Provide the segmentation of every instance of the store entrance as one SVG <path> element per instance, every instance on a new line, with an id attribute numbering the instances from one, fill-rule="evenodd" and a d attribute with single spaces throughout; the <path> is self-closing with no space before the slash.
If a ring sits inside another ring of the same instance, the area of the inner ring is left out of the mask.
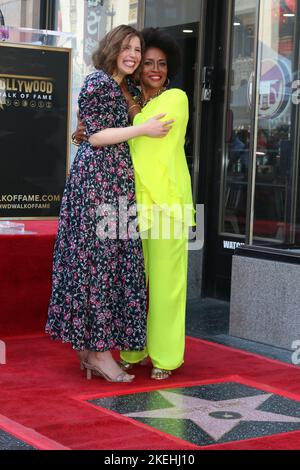
<path id="1" fill-rule="evenodd" d="M 230 266 L 232 251 L 224 264 L 220 256 L 218 233 L 218 218 L 220 202 L 221 154 L 219 150 L 222 144 L 222 132 L 224 109 L 224 97 L 222 93 L 225 88 L 224 77 L 226 49 L 226 43 L 228 30 L 227 19 L 229 12 L 228 4 L 217 0 L 187 0 L 183 2 L 179 0 L 166 0 L 158 2 L 154 0 L 145 0 L 145 26 L 162 27 L 171 33 L 177 40 L 181 46 L 183 61 L 181 68 L 181 73 L 176 82 L 172 84 L 185 90 L 189 96 L 190 108 L 190 119 L 186 142 L 186 152 L 193 185 L 194 202 L 205 206 L 205 240 L 204 255 L 197 253 L 190 253 L 192 284 L 195 279 L 200 279 L 198 295 L 226 298 L 230 289 Z"/>
<path id="2" fill-rule="evenodd" d="M 228 49 L 224 53 L 225 60 L 224 64 L 225 76 L 224 82 L 220 82 L 225 91 L 220 100 L 220 118 L 216 118 L 217 142 L 212 158 L 213 164 L 208 182 L 211 196 L 208 206 L 209 210 L 205 259 L 204 295 L 228 299 L 230 295 L 232 258 L 235 248 L 244 243 L 258 246 L 291 247 L 298 243 L 300 222 L 299 187 L 300 142 L 299 127 L 300 112 L 299 103 L 299 32 L 300 0 L 235 0 L 232 4 L 231 18 L 229 18 L 227 35 Z"/>

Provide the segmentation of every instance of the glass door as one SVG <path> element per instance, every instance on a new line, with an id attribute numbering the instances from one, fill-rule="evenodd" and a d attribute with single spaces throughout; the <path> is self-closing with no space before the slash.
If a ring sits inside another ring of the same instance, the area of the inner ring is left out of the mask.
<path id="1" fill-rule="evenodd" d="M 249 169 L 251 146 L 252 118 L 252 104 L 253 100 L 252 91 L 253 81 L 255 74 L 255 56 L 258 9 L 260 3 L 256 0 L 235 0 L 234 5 L 234 13 L 232 19 L 232 36 L 231 55 L 228 86 L 228 99 L 226 119 L 226 139 L 224 144 L 224 160 L 221 198 L 221 214 L 219 232 L 224 235 L 233 236 L 240 239 L 244 239 L 246 235 L 246 221 L 249 180 Z"/>
<path id="2" fill-rule="evenodd" d="M 260 5 L 259 61 L 258 68 L 257 103 L 255 126 L 257 136 L 255 144 L 256 149 L 255 168 L 256 173 L 253 202 L 254 215 L 252 227 L 253 233 L 253 242 L 257 243 L 264 239 L 273 243 L 293 243 L 297 237 L 296 230 L 298 203 L 299 131 L 299 34 L 299 0 L 262 0 Z"/>
<path id="3" fill-rule="evenodd" d="M 233 11 L 229 12 L 230 24 L 228 31 L 228 48 L 225 57 L 226 78 L 223 116 L 221 125 L 222 133 L 220 147 L 214 162 L 217 174 L 214 180 L 214 187 L 220 188 L 220 194 L 215 195 L 218 203 L 214 203 L 211 217 L 206 266 L 207 287 L 205 294 L 229 299 L 230 293 L 232 257 L 236 248 L 241 244 L 267 245 L 284 248 L 300 247 L 300 187 L 299 183 L 300 129 L 300 0 L 227 0 Z M 216 267 L 212 268 L 212 259 Z"/>
<path id="4" fill-rule="evenodd" d="M 299 24 L 300 0 L 235 0 L 234 5 L 234 14 L 232 22 L 232 50 L 230 62 L 230 81 L 226 121 L 227 128 L 224 155 L 219 233 L 250 243 L 260 243 L 276 244 L 300 242 L 300 232 L 297 228 L 300 214 L 299 202 L 299 113 L 300 95 L 299 50 L 300 28 Z"/>

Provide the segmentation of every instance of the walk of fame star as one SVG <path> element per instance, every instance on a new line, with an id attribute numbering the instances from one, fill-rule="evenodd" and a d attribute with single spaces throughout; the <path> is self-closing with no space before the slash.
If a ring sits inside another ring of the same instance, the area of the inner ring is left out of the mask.
<path id="1" fill-rule="evenodd" d="M 300 423 L 300 419 L 274 413 L 261 411 L 256 409 L 273 395 L 261 395 L 231 400 L 211 401 L 182 395 L 175 392 L 166 392 L 162 391 L 158 393 L 174 406 L 173 407 L 150 411 L 126 414 L 128 417 L 163 418 L 187 419 L 193 422 L 213 438 L 217 441 L 234 428 L 242 421 L 263 422 L 279 422 Z"/>
<path id="2" fill-rule="evenodd" d="M 93 404 L 112 410 L 164 432 L 198 445 L 209 445 L 218 443 L 249 439 L 292 431 L 300 430 L 300 402 L 290 400 L 278 395 L 269 394 L 261 390 L 238 383 L 216 383 L 207 385 L 168 390 L 161 390 L 138 394 L 105 398 L 92 400 Z"/>

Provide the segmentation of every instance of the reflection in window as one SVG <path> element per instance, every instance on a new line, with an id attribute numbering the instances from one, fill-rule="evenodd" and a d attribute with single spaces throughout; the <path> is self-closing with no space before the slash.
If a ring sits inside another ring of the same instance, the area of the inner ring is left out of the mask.
<path id="1" fill-rule="evenodd" d="M 263 0 L 261 10 L 261 21 L 260 44 L 261 59 L 260 66 L 260 79 L 258 91 L 258 132 L 256 172 L 254 236 L 258 238 L 265 238 L 280 241 L 286 241 L 286 229 L 289 225 L 291 194 L 294 190 L 292 180 L 292 169 L 294 154 L 294 137 L 296 133 L 296 125 L 294 108 L 291 99 L 293 75 L 297 68 L 295 60 L 295 34 L 296 0 Z"/>
<path id="2" fill-rule="evenodd" d="M 248 183 L 250 139 L 251 125 L 251 95 L 252 81 L 254 74 L 255 21 L 256 17 L 257 1 L 236 0 L 235 5 L 235 12 L 232 26 L 233 30 L 231 76 L 228 110 L 226 146 L 226 161 L 224 179 L 223 212 L 221 232 L 231 233 L 240 236 L 244 236 L 246 227 L 246 214 Z"/>
<path id="3" fill-rule="evenodd" d="M 299 112 L 292 99 L 293 94 L 297 93 L 294 83 L 299 77 L 299 47 L 296 29 L 300 0 L 262 0 L 260 5 L 259 58 L 259 73 L 257 91 L 257 145 L 255 151 L 255 173 L 256 177 L 254 199 L 255 204 L 253 233 L 255 243 L 264 240 L 280 242 L 290 242 L 294 240 L 297 211 L 300 211 L 298 201 L 298 183 L 295 172 L 299 165 L 298 141 L 299 137 Z M 242 237 L 246 236 L 246 219 L 248 190 L 252 190 L 248 184 L 251 141 L 255 138 L 251 118 L 252 112 L 254 68 L 254 53 L 256 46 L 255 25 L 258 1 L 236 0 L 235 5 L 235 14 L 233 22 L 233 44 L 226 144 L 226 158 L 224 176 L 223 208 L 221 231 Z"/>

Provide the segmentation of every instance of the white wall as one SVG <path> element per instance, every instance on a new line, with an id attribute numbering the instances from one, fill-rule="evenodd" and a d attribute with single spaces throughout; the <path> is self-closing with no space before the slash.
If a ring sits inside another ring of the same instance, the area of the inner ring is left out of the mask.
<path id="1" fill-rule="evenodd" d="M 5 23 L 7 26 L 35 28 L 39 27 L 40 12 L 39 5 L 39 0 L 0 0 L 0 9 L 1 9 L 5 19 Z"/>

